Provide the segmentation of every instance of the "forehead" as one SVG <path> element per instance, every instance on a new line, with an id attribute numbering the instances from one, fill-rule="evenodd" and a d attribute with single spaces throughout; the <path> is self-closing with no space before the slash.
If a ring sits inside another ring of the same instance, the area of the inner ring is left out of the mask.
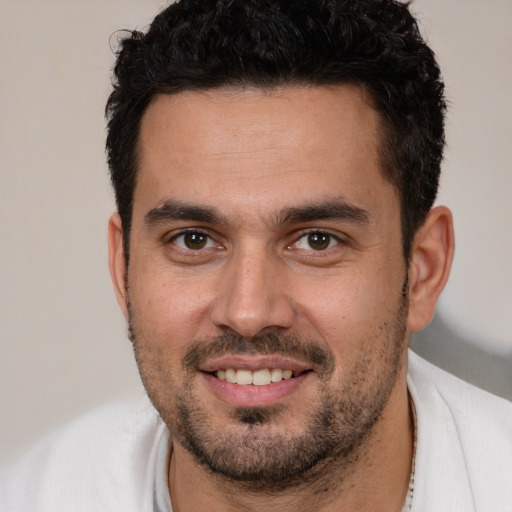
<path id="1" fill-rule="evenodd" d="M 268 91 L 257 89 L 221 89 L 202 92 L 187 92 L 174 95 L 158 95 L 152 101 L 142 119 L 138 151 L 139 161 L 138 177 L 134 197 L 134 209 L 150 209 L 163 200 L 174 199 L 227 208 L 238 201 L 262 210 L 281 205 L 291 207 L 296 203 L 318 202 L 327 196 L 349 196 L 351 202 L 377 201 L 382 192 L 395 194 L 391 186 L 382 176 L 378 155 L 378 118 L 361 89 L 355 86 L 344 85 L 332 87 L 291 87 Z"/>

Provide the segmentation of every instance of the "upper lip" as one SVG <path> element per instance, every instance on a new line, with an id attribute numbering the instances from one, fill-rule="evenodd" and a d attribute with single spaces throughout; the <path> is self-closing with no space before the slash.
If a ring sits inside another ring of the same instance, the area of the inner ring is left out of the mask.
<path id="1" fill-rule="evenodd" d="M 275 355 L 225 355 L 207 361 L 200 366 L 199 370 L 203 372 L 210 373 L 214 372 L 218 370 L 231 368 L 236 369 L 241 369 L 253 371 L 276 368 L 286 370 L 291 370 L 298 373 L 311 369 L 311 365 L 296 360 L 292 358 Z"/>

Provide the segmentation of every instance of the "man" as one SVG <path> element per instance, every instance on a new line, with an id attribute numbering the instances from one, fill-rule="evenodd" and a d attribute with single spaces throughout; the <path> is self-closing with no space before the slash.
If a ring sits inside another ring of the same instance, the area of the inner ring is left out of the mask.
<path id="1" fill-rule="evenodd" d="M 64 428 L 13 469 L 0 495 L 5 510 L 86 510 L 224 511 L 233 510 L 401 511 L 509 511 L 512 501 L 512 406 L 451 377 L 406 351 L 410 332 L 427 326 L 449 274 L 454 246 L 451 214 L 446 207 L 434 207 L 444 142 L 444 101 L 439 69 L 405 4 L 388 1 L 182 0 L 159 14 L 146 35 L 136 32 L 123 41 L 115 69 L 114 90 L 108 102 L 108 156 L 118 209 L 109 222 L 110 269 L 119 303 L 126 318 L 142 380 L 152 403 L 103 410 Z"/>

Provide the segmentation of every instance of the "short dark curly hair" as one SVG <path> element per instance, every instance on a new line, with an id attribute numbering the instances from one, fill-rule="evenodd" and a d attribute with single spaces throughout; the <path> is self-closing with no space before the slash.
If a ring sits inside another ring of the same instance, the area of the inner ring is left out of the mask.
<path id="1" fill-rule="evenodd" d="M 414 234 L 424 221 L 437 193 L 444 142 L 444 120 L 446 105 L 443 94 L 444 87 L 434 55 L 421 36 L 415 19 L 409 11 L 409 4 L 391 0 L 181 0 L 170 5 L 154 19 L 147 33 L 135 31 L 121 41 L 114 72 L 113 89 L 106 107 L 108 121 L 107 156 L 118 209 L 125 234 L 125 255 L 128 255 L 133 196 L 138 166 L 137 149 L 141 119 L 152 97 L 158 93 L 174 94 L 183 91 L 198 91 L 222 87 L 257 87 L 267 89 L 285 86 L 317 86 L 341 84 L 358 84 L 367 91 L 381 122 L 380 156 L 383 173 L 396 188 L 400 196 L 404 255 L 408 259 Z"/>

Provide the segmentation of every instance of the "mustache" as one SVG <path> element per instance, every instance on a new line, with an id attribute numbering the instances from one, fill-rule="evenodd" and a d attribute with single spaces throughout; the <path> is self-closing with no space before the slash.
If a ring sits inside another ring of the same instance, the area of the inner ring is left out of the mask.
<path id="1" fill-rule="evenodd" d="M 269 332 L 249 339 L 234 333 L 226 333 L 207 341 L 194 341 L 183 358 L 183 366 L 185 370 L 194 370 L 210 359 L 230 354 L 235 355 L 277 355 L 291 357 L 310 366 L 315 370 L 320 372 L 327 377 L 334 371 L 334 354 L 328 349 L 312 341 L 305 341 L 293 335 L 285 335 L 274 332 Z"/>

